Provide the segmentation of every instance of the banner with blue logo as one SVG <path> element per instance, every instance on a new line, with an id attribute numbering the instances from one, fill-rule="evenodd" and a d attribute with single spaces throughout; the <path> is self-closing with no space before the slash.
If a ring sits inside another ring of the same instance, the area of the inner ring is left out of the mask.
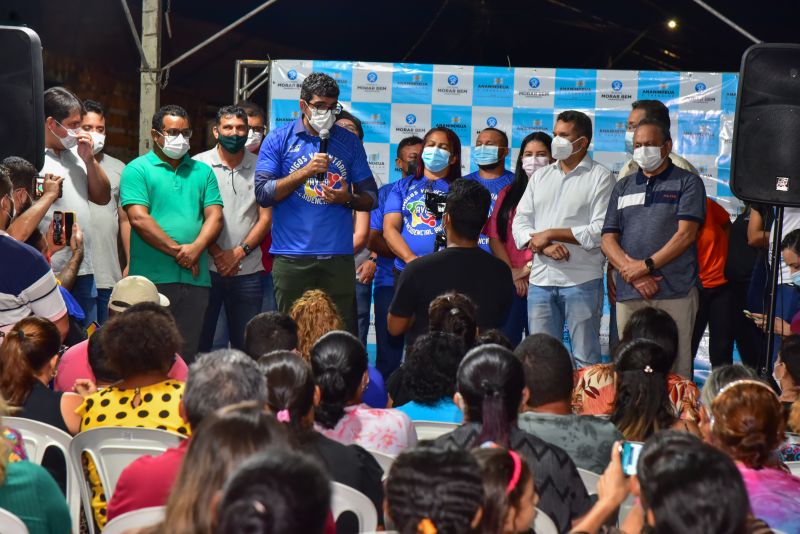
<path id="1" fill-rule="evenodd" d="M 454 130 L 462 142 L 462 158 L 465 174 L 476 169 L 471 157 L 471 148 L 482 128 L 495 127 L 508 133 L 513 148 L 506 166 L 514 167 L 523 137 L 537 131 L 551 133 L 558 113 L 567 109 L 580 109 L 592 118 L 594 129 L 591 155 L 617 174 L 628 157 L 624 148 L 627 115 L 636 99 L 659 99 L 670 109 L 674 150 L 692 162 L 702 174 L 708 193 L 732 213 L 736 213 L 742 204 L 731 195 L 728 184 L 733 123 L 738 82 L 737 73 L 679 72 L 439 65 L 334 61 L 280 60 L 272 62 L 269 110 L 269 128 L 279 127 L 298 118 L 300 85 L 309 72 L 320 71 L 331 75 L 340 85 L 342 104 L 363 121 L 368 158 L 378 183 L 393 182 L 400 177 L 395 161 L 396 147 L 403 138 L 413 135 L 421 137 L 433 126 L 446 126 Z"/>

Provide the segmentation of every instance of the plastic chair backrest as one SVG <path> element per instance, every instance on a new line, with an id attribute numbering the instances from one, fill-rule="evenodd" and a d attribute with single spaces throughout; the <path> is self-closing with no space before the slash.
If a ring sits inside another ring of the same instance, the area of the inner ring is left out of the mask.
<path id="1" fill-rule="evenodd" d="M 374 531 L 377 527 L 377 523 L 378 519 L 377 512 L 371 500 L 364 494 L 350 487 L 340 483 L 332 482 L 332 514 L 335 521 L 343 512 L 351 512 L 357 517 L 359 525 L 359 532 L 365 532 Z"/>
<path id="2" fill-rule="evenodd" d="M 385 480 L 388 476 L 389 471 L 392 465 L 396 458 L 396 455 L 393 455 L 378 451 L 371 450 L 367 450 L 375 459 L 382 469 L 383 471 L 383 475 L 382 479 Z"/>
<path id="3" fill-rule="evenodd" d="M 558 528 L 553 520 L 545 513 L 537 507 L 536 510 L 536 515 L 533 522 L 532 528 L 536 534 L 559 534 Z"/>
<path id="4" fill-rule="evenodd" d="M 3 424 L 20 432 L 22 436 L 28 458 L 30 462 L 41 465 L 46 450 L 51 447 L 57 448 L 64 455 L 66 467 L 66 495 L 72 523 L 72 532 L 80 532 L 80 512 L 81 498 L 79 478 L 81 476 L 80 467 L 73 464 L 69 454 L 69 448 L 72 438 L 69 434 L 50 425 L 30 419 L 14 417 L 3 417 Z"/>
<path id="5" fill-rule="evenodd" d="M 3 534 L 29 534 L 29 530 L 23 521 L 18 517 L 12 513 L 4 509 L 0 508 L 0 532 Z"/>
<path id="6" fill-rule="evenodd" d="M 132 511 L 122 514 L 108 522 L 103 530 L 103 534 L 122 534 L 127 531 L 153 526 L 164 520 L 166 508 L 165 506 L 159 506 L 157 507 L 150 507 Z"/>
<path id="7" fill-rule="evenodd" d="M 791 462 L 786 462 L 787 467 L 789 467 L 791 474 L 797 477 L 800 477 L 800 461 L 789 461 Z"/>
<path id="8" fill-rule="evenodd" d="M 418 441 L 429 440 L 433 440 L 456 429 L 459 425 L 456 423 L 449 423 L 434 421 L 412 421 L 417 434 Z"/>
<path id="9" fill-rule="evenodd" d="M 800 444 L 800 434 L 788 432 L 786 432 L 786 443 L 791 444 Z"/>
<path id="10" fill-rule="evenodd" d="M 582 468 L 577 468 L 578 472 L 585 487 L 589 495 L 593 495 L 597 494 L 597 485 L 601 475 Z"/>
<path id="11" fill-rule="evenodd" d="M 121 472 L 136 459 L 145 455 L 159 455 L 169 448 L 177 446 L 182 440 L 183 436 L 165 431 L 155 429 L 120 427 L 99 427 L 82 432 L 73 437 L 69 450 L 72 462 L 77 466 L 82 466 L 82 456 L 85 452 L 93 461 L 106 498 L 106 503 L 110 501 Z M 92 491 L 88 480 L 81 469 L 82 484 L 79 484 L 85 512 L 88 519 L 90 534 L 94 534 L 93 510 L 91 504 Z"/>

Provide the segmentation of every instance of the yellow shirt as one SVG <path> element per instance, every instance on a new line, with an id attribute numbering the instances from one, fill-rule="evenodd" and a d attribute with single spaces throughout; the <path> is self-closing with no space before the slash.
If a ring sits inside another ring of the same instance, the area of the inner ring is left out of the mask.
<path id="1" fill-rule="evenodd" d="M 169 379 L 152 385 L 133 389 L 121 389 L 117 387 L 106 388 L 86 398 L 76 410 L 76 414 L 81 415 L 81 431 L 105 426 L 136 427 L 166 430 L 186 436 L 190 433 L 188 424 L 179 415 L 179 406 L 184 388 L 183 382 Z M 96 521 L 100 528 L 104 528 L 106 521 L 106 498 L 94 465 L 90 459 L 86 458 L 86 468 L 93 491 L 92 504 Z"/>

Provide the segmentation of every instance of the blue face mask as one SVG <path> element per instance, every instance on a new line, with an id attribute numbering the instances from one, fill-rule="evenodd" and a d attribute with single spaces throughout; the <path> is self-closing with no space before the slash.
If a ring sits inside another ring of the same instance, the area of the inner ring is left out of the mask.
<path id="1" fill-rule="evenodd" d="M 433 172 L 438 172 L 444 170 L 448 165 L 451 154 L 446 150 L 436 147 L 424 147 L 421 158 L 426 168 Z"/>
<path id="2" fill-rule="evenodd" d="M 799 291 L 800 289 L 800 271 L 793 273 L 791 278 L 793 286 L 794 285 Z"/>
<path id="3" fill-rule="evenodd" d="M 499 156 L 499 150 L 498 146 L 482 145 L 474 147 L 472 153 L 475 163 L 480 166 L 491 165 L 497 163 Z"/>

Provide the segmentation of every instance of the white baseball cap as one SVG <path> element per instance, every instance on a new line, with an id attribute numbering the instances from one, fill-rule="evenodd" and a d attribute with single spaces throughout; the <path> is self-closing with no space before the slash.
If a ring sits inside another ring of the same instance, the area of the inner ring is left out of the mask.
<path id="1" fill-rule="evenodd" d="M 156 286 L 146 277 L 135 275 L 122 278 L 114 287 L 110 296 L 108 309 L 117 312 L 123 312 L 133 305 L 145 302 L 157 303 L 165 307 L 169 306 L 170 302 L 168 298 L 162 294 L 158 293 Z"/>

